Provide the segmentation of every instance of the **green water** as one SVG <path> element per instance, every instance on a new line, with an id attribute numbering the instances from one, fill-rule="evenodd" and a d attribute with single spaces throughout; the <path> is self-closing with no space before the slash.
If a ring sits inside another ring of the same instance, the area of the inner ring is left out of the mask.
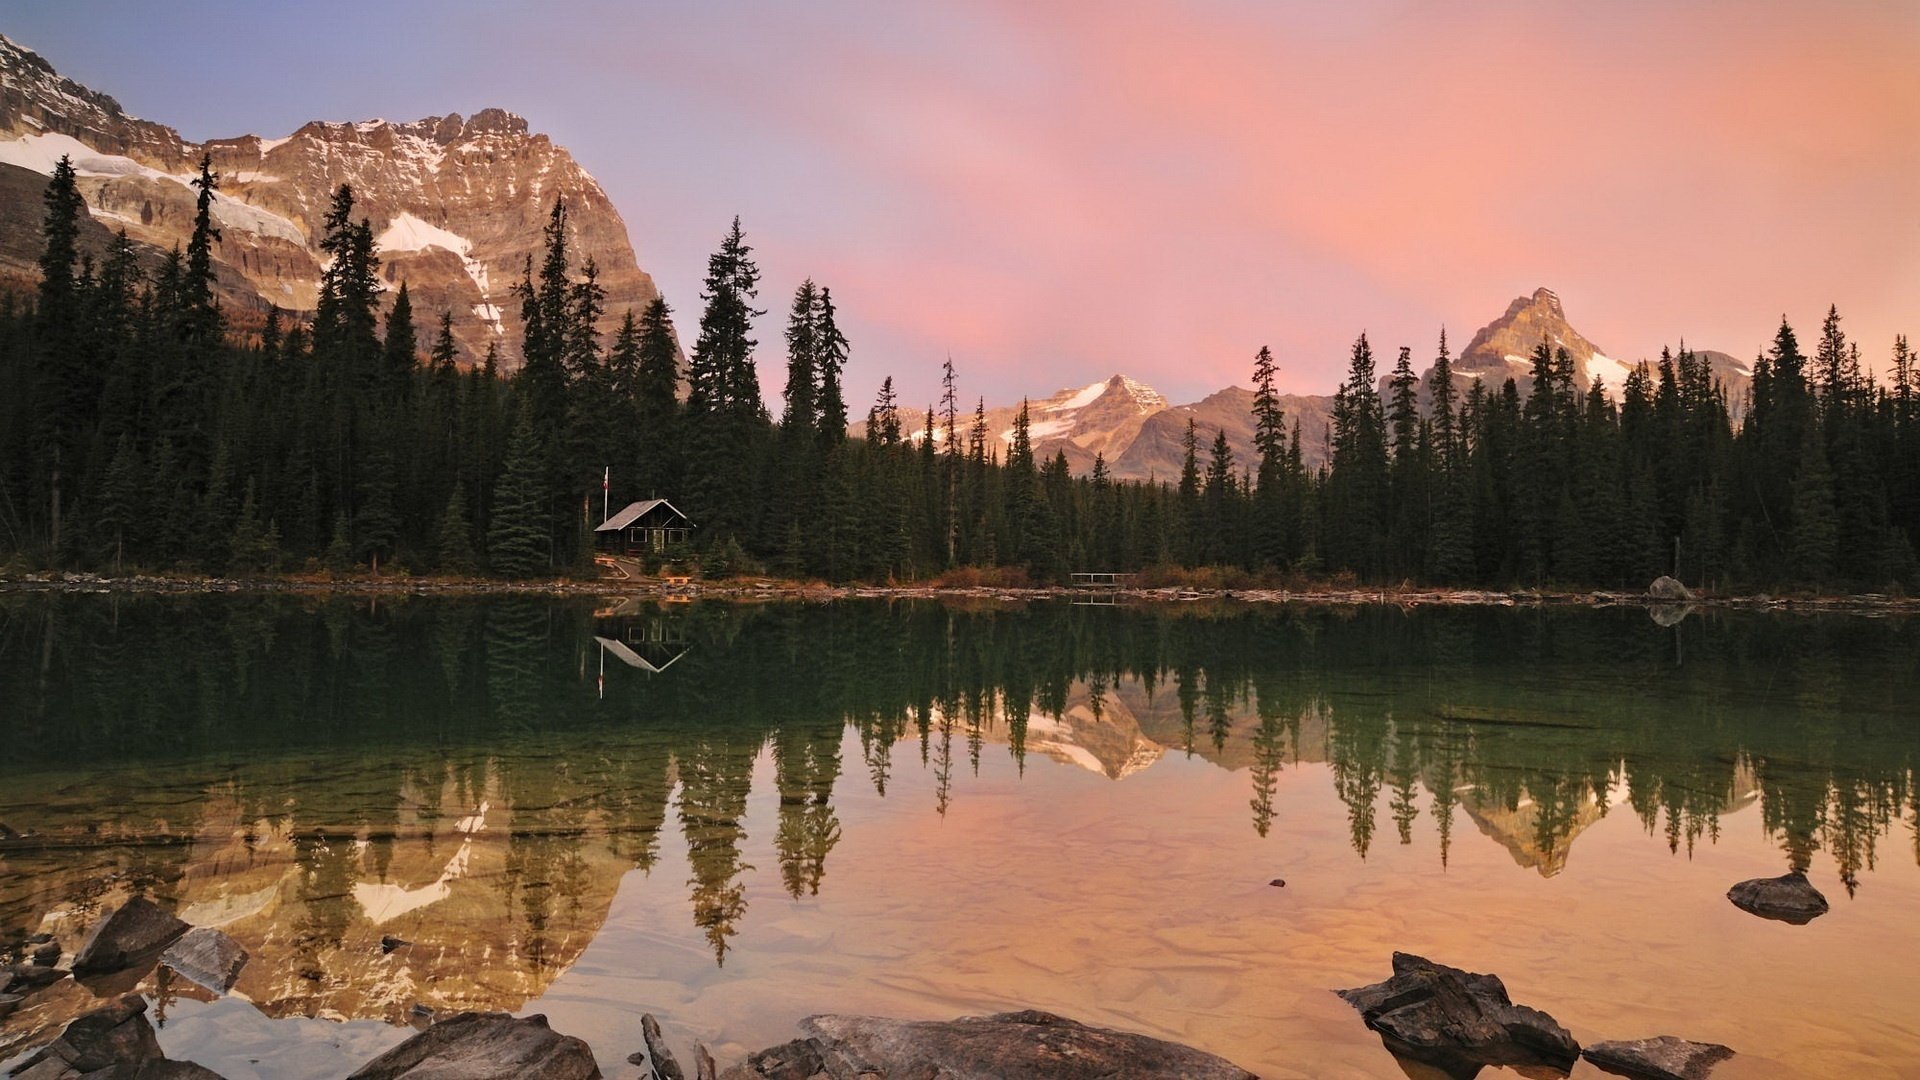
<path id="1" fill-rule="evenodd" d="M 656 1012 L 678 1042 L 707 1041 L 722 1062 L 792 1036 L 794 1020 L 817 1010 L 941 1016 L 1029 1005 L 1190 1042 L 1269 1076 L 1406 1076 L 1328 988 L 1381 978 L 1394 947 L 1502 975 L 1519 1000 L 1551 1011 L 1584 1040 L 1669 1033 L 1730 1043 L 1742 1055 L 1720 1075 L 1912 1075 L 1920 1056 L 1915 785 L 1920 736 L 1920 626 L 1894 619 L 1696 613 L 1669 628 L 1637 610 L 1339 609 L 1222 606 L 646 605 L 521 599 L 313 600 L 274 596 L 171 598 L 0 596 L 0 820 L 27 838 L 0 842 L 0 944 L 51 931 L 71 950 L 103 909 L 141 892 L 238 938 L 253 956 L 233 995 L 215 1001 L 159 970 L 129 977 L 156 1002 L 164 1046 L 231 1076 L 334 1076 L 407 1034 L 413 1005 L 540 1012 L 593 1044 L 609 1075 L 629 1075 L 640 1011 Z M 1726 903 L 1728 885 L 1806 868 L 1834 911 L 1804 928 L 1758 920 Z M 32 999 L 0 1029 L 0 1061 L 44 1039 L 95 999 L 70 981 Z"/>

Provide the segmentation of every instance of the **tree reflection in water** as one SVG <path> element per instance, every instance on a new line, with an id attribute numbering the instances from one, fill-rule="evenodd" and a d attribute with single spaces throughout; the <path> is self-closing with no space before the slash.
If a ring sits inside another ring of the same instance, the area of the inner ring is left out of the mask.
<path id="1" fill-rule="evenodd" d="M 1428 842 L 1446 863 L 1463 815 L 1538 873 L 1557 874 L 1581 829 L 1623 807 L 1673 853 L 1716 841 L 1723 813 L 1753 801 L 1791 868 L 1829 852 L 1851 894 L 1876 864 L 1885 837 L 1917 815 L 1913 768 L 1920 732 L 1911 722 L 1920 639 L 1898 620 L 1699 613 L 1666 630 L 1635 611 L 1004 607 L 871 603 L 606 608 L 544 599 L 321 601 L 283 597 L 118 598 L 15 595 L 0 601 L 0 679 L 11 746 L 0 779 L 26 795 L 8 823 L 63 842 L 0 849 L 0 936 L 17 942 L 59 908 L 81 921 L 128 891 L 219 907 L 231 920 L 274 919 L 286 951 L 277 984 L 249 990 L 270 1011 L 395 1016 L 408 1003 L 397 990 L 368 991 L 355 948 L 438 903 L 518 979 L 442 989 L 444 998 L 512 1008 L 578 955 L 603 919 L 620 872 L 653 869 L 670 818 L 688 849 L 691 917 L 721 965 L 748 909 L 747 806 L 757 760 L 769 759 L 779 804 L 773 839 L 782 889 L 795 900 L 820 895 L 842 826 L 833 801 L 848 755 L 879 796 L 916 752 L 943 816 L 992 753 L 1007 753 L 1024 773 L 1034 752 L 1123 779 L 1171 751 L 1246 772 L 1255 833 L 1285 832 L 1273 802 L 1281 773 L 1301 763 L 1324 763 L 1346 811 L 1353 852 Z M 269 870 L 284 847 L 285 879 Z"/>

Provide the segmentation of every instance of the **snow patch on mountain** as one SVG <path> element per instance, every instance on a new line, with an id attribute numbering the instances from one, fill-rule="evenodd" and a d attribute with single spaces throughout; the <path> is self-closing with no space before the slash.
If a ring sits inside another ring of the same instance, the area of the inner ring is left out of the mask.
<path id="1" fill-rule="evenodd" d="M 394 217 L 374 241 L 378 249 L 387 252 L 423 251 L 432 248 L 439 248 L 459 256 L 467 273 L 481 294 L 482 303 L 470 306 L 476 315 L 490 324 L 495 334 L 505 334 L 499 307 L 491 302 L 490 275 L 486 266 L 471 256 L 472 242 L 465 237 L 425 221 L 410 212 L 404 211 Z"/>
<path id="2" fill-rule="evenodd" d="M 1106 380 L 1101 380 L 1082 389 L 1062 401 L 1044 406 L 1044 411 L 1057 412 L 1079 409 L 1091 404 L 1104 394 L 1108 385 Z"/>
<path id="3" fill-rule="evenodd" d="M 43 133 L 0 142 L 0 162 L 51 176 L 62 156 L 68 158 L 78 177 L 119 179 L 133 177 L 176 183 L 191 189 L 194 177 L 161 172 L 124 156 L 98 152 L 68 135 L 53 133 Z M 293 222 L 282 216 L 253 206 L 216 191 L 212 212 L 217 224 L 305 245 L 305 235 Z M 132 221 L 124 215 L 103 215 L 127 221 Z"/>
<path id="4" fill-rule="evenodd" d="M 468 239 L 445 229 L 431 224 L 408 212 L 404 211 L 394 217 L 374 241 L 381 251 L 420 251 L 430 247 L 439 247 L 462 256 L 469 254 L 472 246 Z"/>
<path id="5" fill-rule="evenodd" d="M 1586 371 L 1589 382 L 1604 380 L 1607 389 L 1617 394 L 1624 385 L 1632 369 L 1624 363 L 1596 352 L 1587 360 Z"/>

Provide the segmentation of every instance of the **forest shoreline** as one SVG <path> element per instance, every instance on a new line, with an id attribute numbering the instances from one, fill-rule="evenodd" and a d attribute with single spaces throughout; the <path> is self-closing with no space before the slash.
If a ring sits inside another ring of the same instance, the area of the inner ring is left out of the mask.
<path id="1" fill-rule="evenodd" d="M 1697 594 L 1685 601 L 1662 600 L 1646 593 L 1594 590 L 1530 589 L 1453 589 L 1407 585 L 1364 587 L 1327 583 L 1285 588 L 1163 586 L 1113 589 L 1060 586 L 919 583 L 830 585 L 816 580 L 752 577 L 672 584 L 655 579 L 567 578 L 516 581 L 459 576 L 277 575 L 239 577 L 144 573 L 113 575 L 82 572 L 0 573 L 0 593 L 93 593 L 195 595 L 261 593 L 322 596 L 511 595 L 688 601 L 697 599 L 730 602 L 826 602 L 855 599 L 1023 602 L 1071 599 L 1109 604 L 1180 604 L 1212 602 L 1322 606 L 1560 607 L 1760 610 L 1873 615 L 1920 615 L 1920 598 L 1882 594 Z"/>

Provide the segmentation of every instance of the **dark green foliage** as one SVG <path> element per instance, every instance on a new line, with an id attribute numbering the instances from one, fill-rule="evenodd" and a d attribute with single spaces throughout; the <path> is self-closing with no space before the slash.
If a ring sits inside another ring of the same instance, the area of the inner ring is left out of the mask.
<path id="1" fill-rule="evenodd" d="M 966 567 L 1012 567 L 1044 583 L 1076 570 L 1129 571 L 1168 565 L 1415 581 L 1636 589 L 1664 571 L 1708 588 L 1911 588 L 1920 526 L 1920 419 L 1914 358 L 1904 338 L 1895 341 L 1889 385 L 1877 385 L 1831 309 L 1811 361 L 1785 321 L 1755 368 L 1741 424 L 1706 360 L 1683 345 L 1614 386 L 1579 384 L 1570 355 L 1545 343 L 1533 353 L 1527 385 L 1456 384 L 1445 340 L 1424 383 L 1402 348 L 1382 397 L 1368 338 L 1356 340 L 1334 406 L 1326 469 L 1305 467 L 1298 421 L 1288 430 L 1269 349 L 1254 360 L 1254 460 L 1238 461 L 1224 433 L 1189 422 L 1174 484 L 1116 481 L 1102 455 L 1077 479 L 1064 452 L 1037 448 L 1026 408 L 1005 440 L 989 427 L 983 400 L 965 417 L 952 358 L 942 368 L 942 393 L 918 432 L 904 431 L 893 379 L 882 381 L 862 439 L 848 440 L 842 380 L 848 349 L 829 290 L 803 282 L 788 313 L 786 406 L 776 426 L 762 404 L 752 338 L 760 273 L 736 220 L 709 261 L 699 335 L 684 374 L 668 304 L 656 298 L 602 342 L 605 298 L 591 259 L 574 260 L 565 204 L 552 206 L 543 253 L 518 286 L 526 325 L 517 372 L 503 378 L 498 350 L 463 358 L 444 312 L 422 365 L 410 292 L 385 293 L 370 225 L 342 186 L 321 221 L 326 267 L 310 325 L 271 312 L 259 334 L 231 333 L 212 295 L 218 176 L 202 161 L 192 243 L 143 275 L 129 240 L 116 238 L 96 267 L 78 255 L 80 196 L 69 164 L 47 186 L 40 285 L 27 305 L 0 303 L 0 548 L 42 565 L 255 572 L 314 563 L 535 575 L 586 570 L 601 510 L 660 495 L 691 516 L 709 571 L 767 567 L 836 580 L 918 579 Z"/>
<path id="2" fill-rule="evenodd" d="M 524 410 L 515 420 L 495 498 L 495 502 L 487 539 L 487 564 L 494 573 L 511 578 L 534 577 L 549 566 L 549 539 L 544 523 L 546 501 L 542 492 L 542 463 L 545 456 L 545 444 L 533 426 L 530 416 Z"/>

